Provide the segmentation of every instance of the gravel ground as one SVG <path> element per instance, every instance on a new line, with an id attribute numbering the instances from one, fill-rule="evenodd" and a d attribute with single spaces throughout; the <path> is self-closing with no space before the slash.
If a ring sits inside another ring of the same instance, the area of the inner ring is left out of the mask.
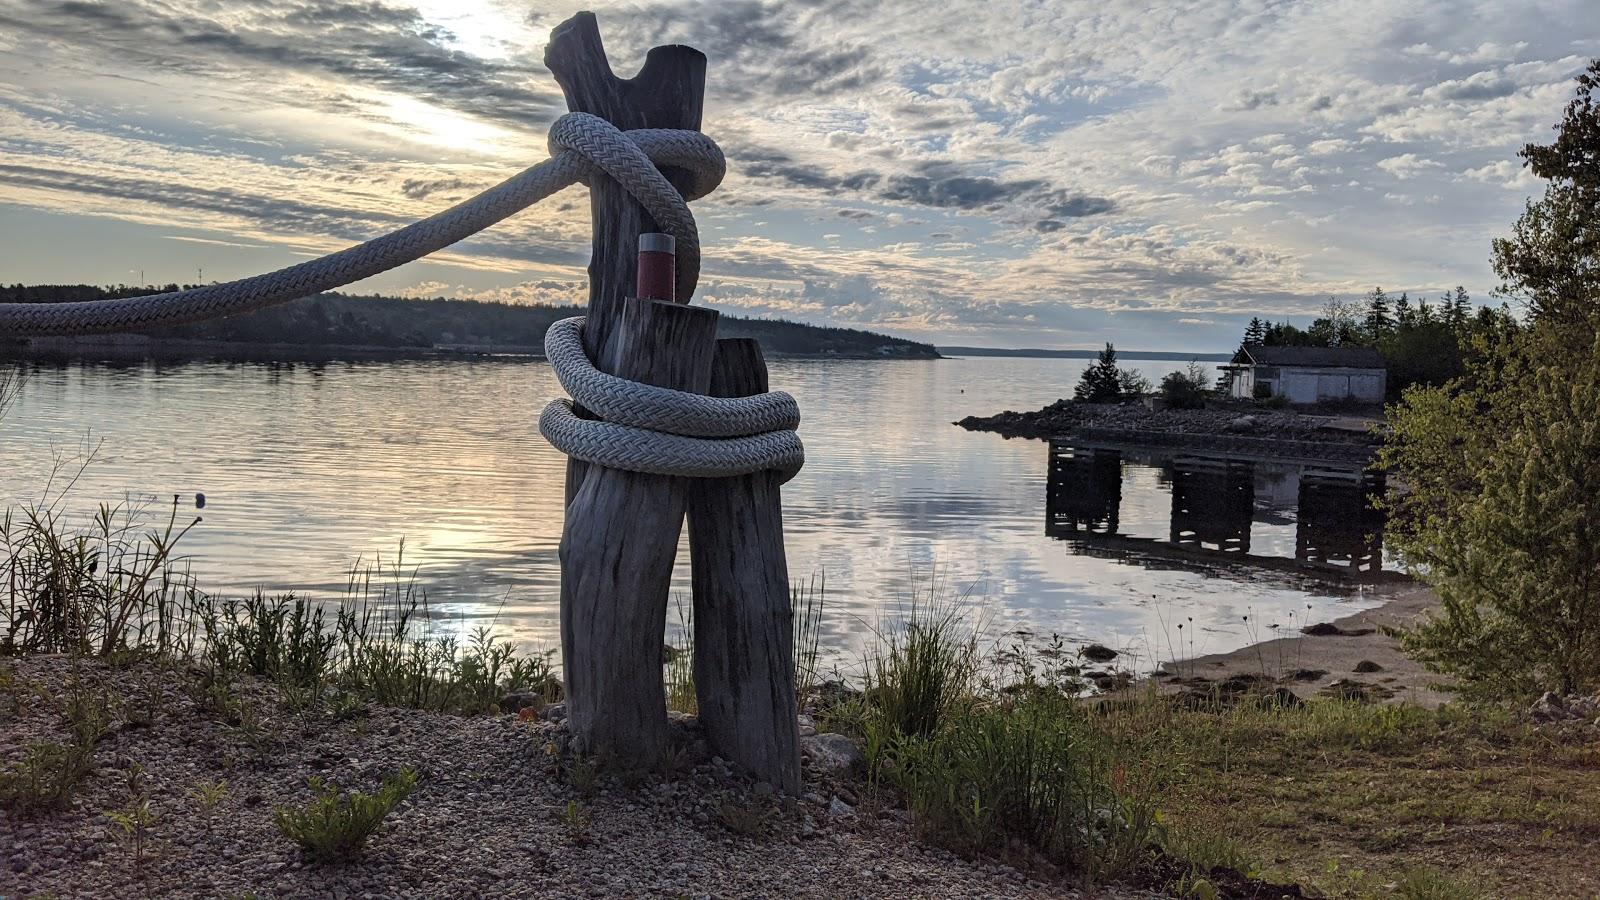
<path id="1" fill-rule="evenodd" d="M 24 820 L 0 811 L 0 897 L 587 897 L 1150 897 L 1149 892 L 1112 890 L 1086 895 L 1000 866 L 971 863 L 915 841 L 902 811 L 866 812 L 849 782 L 823 777 L 808 766 L 805 798 L 787 801 L 738 779 L 696 747 L 691 723 L 679 722 L 680 766 L 675 772 L 625 785 L 603 777 L 591 785 L 571 776 L 561 725 L 507 715 L 468 718 L 367 706 L 344 718 L 288 711 L 274 688 L 254 683 L 241 688 L 248 714 L 231 727 L 190 699 L 190 675 L 143 663 L 122 667 L 50 657 L 0 661 L 12 684 L 0 697 L 0 764 L 15 763 L 36 740 L 70 740 L 65 714 L 69 679 L 114 698 L 111 732 L 95 746 L 95 772 L 81 785 L 69 809 Z M 422 775 L 417 791 L 397 808 L 356 863 L 313 866 L 273 827 L 273 806 L 308 800 L 307 778 L 317 774 L 343 787 L 372 791 L 386 774 L 408 765 Z M 156 815 L 146 859 L 139 865 L 106 812 L 129 806 L 129 768 L 143 767 L 144 783 Z M 228 791 L 208 814 L 196 793 L 201 785 L 226 781 Z M 562 813 L 574 802 L 588 825 L 575 828 Z"/>

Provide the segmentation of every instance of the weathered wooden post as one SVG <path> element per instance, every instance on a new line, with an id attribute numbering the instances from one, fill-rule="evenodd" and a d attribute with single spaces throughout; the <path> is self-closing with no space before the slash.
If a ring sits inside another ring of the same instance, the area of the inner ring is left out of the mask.
<path id="1" fill-rule="evenodd" d="M 625 768 L 649 768 L 662 762 L 667 736 L 662 666 L 663 638 L 671 570 L 684 517 L 686 479 L 592 467 L 573 459 L 568 468 L 566 523 L 560 550 L 563 571 L 561 595 L 562 645 L 570 727 L 579 749 Z M 584 348 L 602 371 L 655 385 L 701 393 L 708 389 L 717 314 L 707 309 L 631 299 L 639 235 L 659 227 L 626 190 L 604 175 L 595 175 L 589 184 L 593 235 Z M 688 46 L 655 47 L 635 79 L 618 79 L 610 69 L 593 13 L 579 13 L 553 30 L 544 59 L 563 90 L 570 110 L 594 113 L 624 130 L 649 127 L 699 130 L 706 57 Z M 675 186 L 683 187 L 671 171 L 665 173 Z"/>
<path id="2" fill-rule="evenodd" d="M 688 511 L 694 600 L 694 672 L 699 719 L 709 743 L 724 756 L 781 789 L 797 793 L 800 781 L 791 599 L 783 540 L 779 475 L 768 471 L 729 478 L 700 480 L 691 489 Z M 758 342 L 752 339 L 719 339 L 709 391 L 716 396 L 743 397 L 768 391 L 768 373 Z"/>
<path id="3" fill-rule="evenodd" d="M 570 727 L 579 749 L 626 768 L 649 768 L 663 762 L 667 736 L 661 650 L 671 572 L 686 510 L 690 511 L 696 627 L 695 677 L 702 720 L 708 741 L 718 752 L 786 791 L 799 789 L 799 769 L 789 593 L 777 475 L 769 471 L 718 480 L 670 477 L 603 468 L 572 460 L 568 470 L 566 523 L 562 541 L 562 642 Z M 766 391 L 766 369 L 755 341 L 715 341 L 715 311 L 632 297 L 639 236 L 658 226 L 624 188 L 598 174 L 589 185 L 594 236 L 584 348 L 600 370 L 632 380 L 697 393 L 738 398 Z M 581 13 L 556 28 L 544 56 L 573 110 L 599 115 L 621 128 L 699 129 L 706 58 L 688 46 L 655 47 L 635 79 L 618 79 L 610 70 L 593 14 Z M 681 191 L 688 185 L 688 174 L 663 172 Z"/>

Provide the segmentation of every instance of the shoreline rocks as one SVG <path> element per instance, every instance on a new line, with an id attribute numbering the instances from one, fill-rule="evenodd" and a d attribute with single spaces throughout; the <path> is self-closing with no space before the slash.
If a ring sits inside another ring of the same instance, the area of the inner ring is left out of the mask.
<path id="1" fill-rule="evenodd" d="M 1333 426 L 1334 418 L 1298 412 L 1247 407 L 1228 407 L 1187 410 L 1164 408 L 1151 409 L 1141 403 L 1091 404 L 1062 399 L 1040 410 L 1027 412 L 1007 411 L 991 416 L 969 416 L 954 423 L 967 430 L 992 432 L 1007 437 L 1048 439 L 1082 433 L 1089 435 L 1117 432 L 1133 432 L 1164 435 L 1180 440 L 1225 444 L 1262 441 L 1297 442 L 1324 449 L 1325 454 L 1336 458 L 1364 456 L 1381 444 L 1381 433 Z"/>

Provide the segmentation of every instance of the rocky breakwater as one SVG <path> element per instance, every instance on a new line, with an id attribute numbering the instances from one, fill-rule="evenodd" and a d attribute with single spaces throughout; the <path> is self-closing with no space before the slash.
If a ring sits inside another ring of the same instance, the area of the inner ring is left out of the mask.
<path id="1" fill-rule="evenodd" d="M 1368 419 L 1236 406 L 1188 410 L 1152 407 L 1143 403 L 1091 404 L 1062 399 L 1042 409 L 1029 412 L 1005 411 L 993 416 L 970 416 L 954 423 L 969 430 L 994 432 L 1006 437 L 1046 439 L 1076 437 L 1153 445 L 1215 449 L 1260 450 L 1288 449 L 1297 454 L 1344 460 L 1363 460 L 1370 457 L 1382 441 L 1378 422 Z"/>

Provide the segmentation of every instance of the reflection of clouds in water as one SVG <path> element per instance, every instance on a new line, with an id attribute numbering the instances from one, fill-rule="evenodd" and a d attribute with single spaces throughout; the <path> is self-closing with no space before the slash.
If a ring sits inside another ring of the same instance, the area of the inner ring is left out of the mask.
<path id="1" fill-rule="evenodd" d="M 234 594 L 261 587 L 339 597 L 356 556 L 388 563 L 404 537 L 406 569 L 417 566 L 438 624 L 461 633 L 486 623 L 539 647 L 558 646 L 559 546 L 565 461 L 536 435 L 537 410 L 559 390 L 543 363 L 496 361 L 41 368 L 6 425 L 14 465 L 0 473 L 0 495 L 12 503 L 32 495 L 48 470 L 49 445 L 75 446 L 87 426 L 107 449 L 73 494 L 79 510 L 132 490 L 153 495 L 207 493 L 206 521 L 185 542 L 201 583 Z M 827 662 L 853 663 L 875 629 L 937 579 L 948 594 L 970 593 L 966 602 L 992 630 L 1021 629 L 1129 647 L 1142 640 L 1159 646 L 1163 619 L 1193 615 L 1208 652 L 1235 646 L 1246 637 L 1232 627 L 1241 610 L 1331 609 L 1341 598 L 1242 570 L 1207 574 L 1090 555 L 1045 535 L 1046 445 L 970 433 L 949 424 L 965 415 L 1042 406 L 1071 391 L 1083 360 L 984 359 L 934 362 L 774 361 L 771 382 L 800 398 L 809 465 L 783 492 L 791 578 L 825 574 L 827 610 L 822 631 Z M 1125 465 L 1120 525 L 1125 533 L 1165 538 L 1172 504 L 1159 467 Z M 1255 523 L 1252 551 L 1293 554 L 1294 528 Z M 672 590 L 689 597 L 688 559 L 682 543 Z M 1138 362 L 1154 379 L 1182 364 Z"/>

